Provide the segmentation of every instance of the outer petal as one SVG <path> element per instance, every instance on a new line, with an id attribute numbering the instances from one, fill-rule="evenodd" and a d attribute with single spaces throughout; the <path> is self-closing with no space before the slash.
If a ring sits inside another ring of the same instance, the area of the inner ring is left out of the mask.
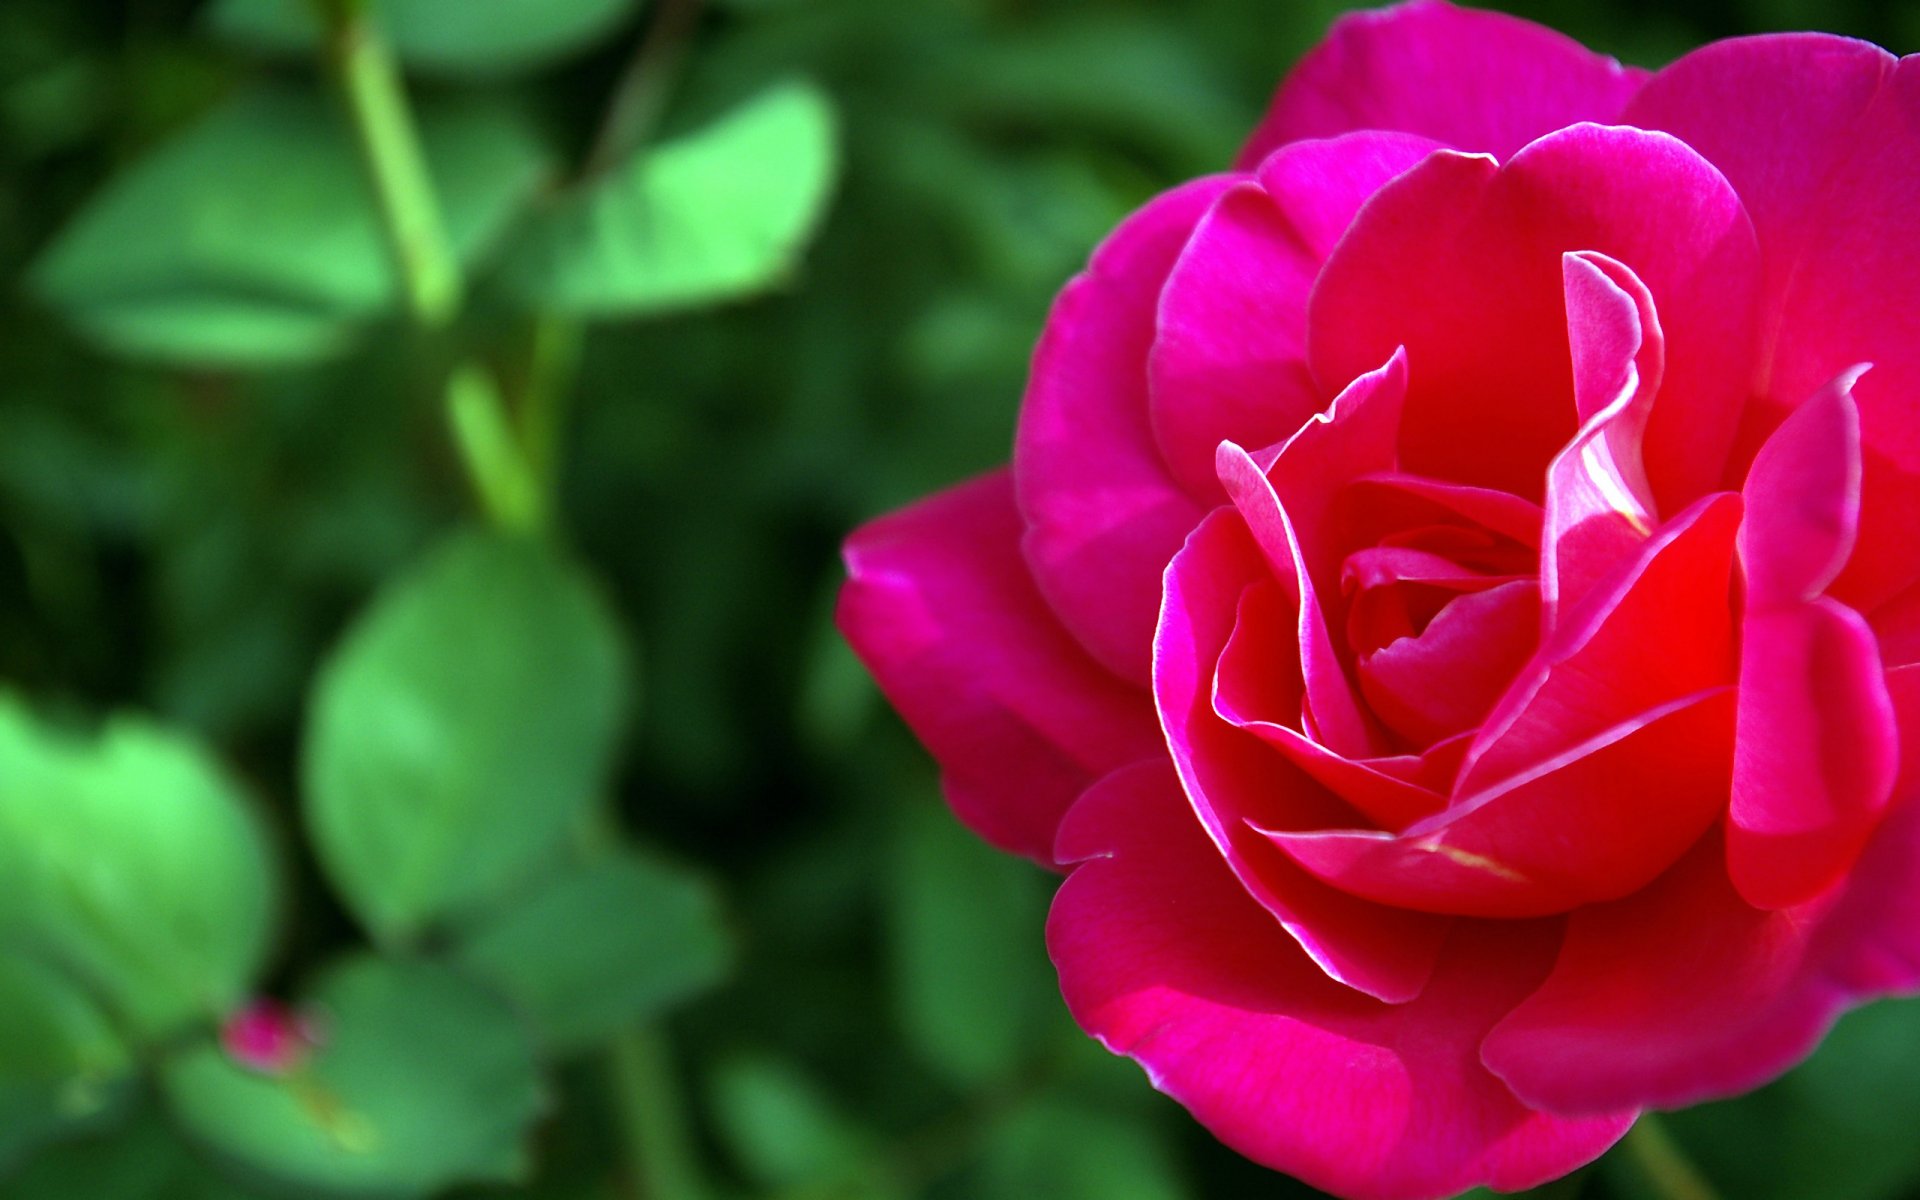
<path id="1" fill-rule="evenodd" d="M 1760 369 L 1754 384 L 1764 403 L 1751 421 L 1763 433 L 1792 405 L 1856 362 L 1876 364 L 1857 392 L 1867 449 L 1861 546 L 1835 590 L 1840 599 L 1866 612 L 1920 578 L 1920 557 L 1907 551 L 1912 526 L 1920 519 L 1920 425 L 1912 420 L 1912 397 L 1920 393 L 1920 240 L 1911 235 L 1912 198 L 1920 189 L 1920 60 L 1898 60 L 1871 44 L 1822 35 L 1796 34 L 1721 41 L 1680 59 L 1659 73 L 1627 112 L 1633 124 L 1672 131 L 1715 163 L 1741 193 L 1759 234 L 1765 272 Z"/>
<path id="2" fill-rule="evenodd" d="M 1150 425 L 1147 366 L 1160 290 L 1194 227 L 1231 181 L 1219 178 L 1197 181 L 1163 195 L 1129 218 L 1096 252 L 1088 269 L 1060 293 L 1036 353 L 1016 440 L 1014 466 L 1020 509 L 1030 525 L 1022 547 L 1041 590 L 1070 630 L 1102 664 L 1136 683 L 1147 682 L 1160 573 L 1206 510 L 1177 486 L 1161 459 Z"/>
<path id="3" fill-rule="evenodd" d="M 1309 362 L 1323 387 L 1337 387 L 1404 345 L 1413 369 L 1400 441 L 1402 468 L 1538 498 L 1548 462 L 1576 431 L 1573 373 L 1564 318 L 1563 254 L 1594 250 L 1631 267 L 1658 303 L 1666 342 L 1666 387 L 1687 403 L 1656 406 L 1645 437 L 1646 468 L 1654 497 L 1673 510 L 1718 483 L 1738 412 L 1746 400 L 1759 261 L 1753 233 L 1736 194 L 1713 166 L 1671 136 L 1581 124 L 1543 137 L 1500 167 L 1491 160 L 1439 152 L 1382 188 L 1362 211 L 1322 273 L 1309 307 Z"/>
<path id="4" fill-rule="evenodd" d="M 947 796 L 960 818 L 994 844 L 1049 864 L 1059 815 L 1089 783 L 1118 765 L 1165 753 L 1147 693 L 1119 681 L 1093 663 L 1059 625 L 1034 588 L 1018 552 L 1019 523 L 1008 475 L 1003 470 L 867 524 L 848 539 L 845 550 L 850 578 L 839 599 L 839 626 L 910 726 L 941 762 Z"/>
<path id="5" fill-rule="evenodd" d="M 1383 1000 L 1406 1001 L 1419 994 L 1447 932 L 1447 919 L 1387 909 L 1345 895 L 1312 878 L 1254 832 L 1249 821 L 1285 827 L 1345 827 L 1354 821 L 1351 810 L 1253 735 L 1221 720 L 1213 709 L 1214 670 L 1233 634 L 1237 604 L 1250 583 L 1267 577 L 1266 564 L 1237 512 L 1223 507 L 1204 521 L 1168 569 L 1162 617 L 1156 638 L 1155 697 L 1178 775 L 1202 826 L 1243 886 L 1330 977 Z"/>
<path id="6" fill-rule="evenodd" d="M 1237 1151 L 1314 1185 L 1357 1200 L 1395 1200 L 1447 1196 L 1480 1183 L 1512 1191 L 1543 1182 L 1596 1157 L 1629 1126 L 1631 1114 L 1570 1121 L 1527 1110 L 1479 1064 L 1477 1050 L 1483 1032 L 1536 984 L 1552 952 L 1558 927 L 1550 923 L 1461 926 L 1426 992 L 1406 1005 L 1383 1004 L 1328 980 L 1241 890 L 1193 823 L 1172 774 L 1154 765 L 1123 771 L 1087 794 L 1063 825 L 1060 854 L 1085 861 L 1064 883 L 1049 919 L 1049 945 L 1075 1020 L 1112 1050 L 1139 1060 L 1152 1080 Z"/>
<path id="7" fill-rule="evenodd" d="M 1667 876 L 1636 896 L 1573 914 L 1560 958 L 1546 983 L 1493 1031 L 1484 1048 L 1485 1063 L 1531 1102 L 1566 1113 L 1595 1112 L 1626 1104 L 1677 1107 L 1748 1090 L 1784 1072 L 1811 1051 L 1840 1012 L 1866 1000 L 1920 988 L 1920 766 L 1904 762 L 1895 805 L 1844 884 L 1807 903 L 1778 911 L 1757 910 L 1744 902 L 1726 877 L 1721 839 L 1710 836 Z M 1904 740 L 1920 737 L 1920 669 L 1905 669 L 1888 677 Z"/>
<path id="8" fill-rule="evenodd" d="M 1268 113 L 1244 151 L 1240 162 L 1249 166 L 1280 145 L 1302 138 L 1324 137 L 1356 129 L 1402 130 L 1422 134 L 1465 150 L 1508 156 L 1535 138 L 1580 121 L 1613 122 L 1646 75 L 1595 54 L 1555 31 L 1504 14 L 1459 8 L 1432 0 L 1416 0 L 1393 7 L 1350 14 L 1335 23 L 1326 41 L 1307 56 L 1282 84 Z"/>
<path id="9" fill-rule="evenodd" d="M 1306 308 L 1310 289 L 1326 258 L 1361 206 L 1379 187 L 1438 147 L 1427 139 L 1399 133 L 1365 132 L 1289 145 L 1264 162 L 1255 176 L 1222 195 L 1190 239 L 1162 294 L 1150 365 L 1153 428 L 1174 475 L 1197 498 L 1216 502 L 1221 496 L 1213 471 L 1213 451 L 1223 439 L 1258 448 L 1282 441 L 1326 405 L 1305 364 Z"/>

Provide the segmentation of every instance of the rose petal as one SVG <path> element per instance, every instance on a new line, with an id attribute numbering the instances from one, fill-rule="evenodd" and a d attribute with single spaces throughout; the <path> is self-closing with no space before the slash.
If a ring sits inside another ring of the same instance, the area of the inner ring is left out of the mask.
<path id="1" fill-rule="evenodd" d="M 1309 361 L 1322 387 L 1336 387 L 1403 345 L 1414 368 L 1400 439 L 1401 467 L 1412 472 L 1539 497 L 1549 460 L 1575 433 L 1573 373 L 1564 319 L 1563 254 L 1593 250 L 1631 266 L 1659 304 L 1666 345 L 1665 387 L 1688 402 L 1656 407 L 1646 435 L 1645 460 L 1653 496 L 1671 511 L 1718 483 L 1748 385 L 1759 264 L 1752 229 L 1733 190 L 1713 167 L 1676 138 L 1632 129 L 1579 125 L 1540 138 L 1500 168 L 1492 159 L 1440 152 L 1380 189 L 1327 262 L 1309 305 Z"/>
<path id="2" fill-rule="evenodd" d="M 1764 399 L 1764 425 L 1855 362 L 1876 364 L 1857 392 L 1866 453 L 1861 545 L 1835 589 L 1836 597 L 1866 612 L 1920 579 L 1920 559 L 1903 551 L 1920 516 L 1920 424 L 1912 421 L 1911 399 L 1920 389 L 1920 240 L 1910 236 L 1912 198 L 1920 188 L 1920 135 L 1912 116 L 1920 104 L 1920 61 L 1897 59 L 1871 44 L 1815 33 L 1727 40 L 1688 55 L 1661 71 L 1629 109 L 1628 121 L 1673 131 L 1719 167 L 1742 194 L 1759 233 L 1765 274 L 1758 395 Z"/>
<path id="3" fill-rule="evenodd" d="M 1670 701 L 1733 682 L 1735 654 L 1730 599 L 1733 542 L 1740 514 L 1739 498 L 1724 492 L 1703 500 L 1677 516 L 1565 619 L 1491 714 L 1468 755 L 1459 787 L 1474 792 L 1545 760 L 1600 731 Z"/>
<path id="4" fill-rule="evenodd" d="M 1425 746 L 1477 727 L 1536 649 L 1541 591 L 1536 580 L 1502 583 L 1488 590 L 1462 595 L 1449 602 L 1418 635 L 1402 638 L 1361 659 L 1358 671 L 1360 689 L 1381 721 L 1417 746 Z"/>
<path id="5" fill-rule="evenodd" d="M 1408 908 L 1467 916 L 1524 917 L 1556 913 L 1629 894 L 1661 875 L 1725 810 L 1733 716 L 1733 689 L 1724 688 L 1674 702 L 1617 727 L 1521 776 L 1392 835 L 1365 832 L 1262 830 L 1272 841 L 1317 877 L 1364 898 Z"/>
<path id="6" fill-rule="evenodd" d="M 1425 135 L 1462 149 L 1508 156 L 1533 139 L 1579 121 L 1614 121 L 1646 75 L 1591 52 L 1562 34 L 1514 17 L 1424 0 L 1383 9 L 1348 14 L 1335 23 L 1326 41 L 1306 56 L 1281 85 L 1264 120 L 1241 155 L 1241 165 L 1248 168 L 1276 148 L 1297 139 L 1328 136 L 1357 129 L 1403 130 Z"/>
<path id="7" fill-rule="evenodd" d="M 1575 402 L 1583 427 L 1549 465 L 1541 563 L 1544 625 L 1551 633 L 1562 611 L 1574 605 L 1619 562 L 1631 556 L 1650 534 L 1658 519 L 1643 460 L 1643 440 L 1664 369 L 1664 341 L 1650 295 L 1629 269 L 1603 255 L 1571 252 L 1563 258 Z"/>
<path id="8" fill-rule="evenodd" d="M 1087 270 L 1059 294 L 1038 348 L 1021 414 L 1013 459 L 1019 504 L 1029 526 L 1022 549 L 1042 592 L 1066 625 L 1096 659 L 1126 679 L 1146 684 L 1161 571 L 1206 510 L 1178 487 L 1162 461 L 1150 427 L 1147 366 L 1160 290 L 1195 225 L 1232 181 L 1213 177 L 1165 193 L 1128 219 L 1096 252 Z"/>
<path id="9" fill-rule="evenodd" d="M 962 820 L 996 845 L 1050 864 L 1058 817 L 1086 785 L 1115 766 L 1164 752 L 1148 693 L 1120 682 L 1091 661 L 1058 624 L 1027 576 L 1018 548 L 1020 524 L 1008 475 L 1003 470 L 878 519 L 851 535 L 844 550 L 850 577 L 839 598 L 838 625 L 900 713 L 941 763 L 947 796 Z"/>
<path id="10" fill-rule="evenodd" d="M 1557 1176 L 1603 1152 L 1631 1123 L 1631 1114 L 1573 1122 L 1526 1110 L 1481 1066 L 1476 1055 L 1483 1033 L 1542 978 L 1558 931 L 1550 922 L 1461 925 L 1425 993 L 1405 1005 L 1382 1004 L 1325 978 L 1234 880 L 1194 825 L 1170 771 L 1143 765 L 1117 775 L 1088 793 L 1063 825 L 1060 854 L 1084 861 L 1062 886 L 1048 922 L 1048 942 L 1073 1017 L 1112 1051 L 1138 1059 L 1157 1088 L 1179 1101 L 1228 1145 L 1260 1162 L 1354 1200 L 1410 1200 L 1451 1194 L 1481 1183 L 1515 1191 Z"/>
<path id="11" fill-rule="evenodd" d="M 1359 208 L 1379 187 L 1437 147 L 1426 139 L 1398 133 L 1364 132 L 1338 138 L 1295 143 L 1274 153 L 1253 178 L 1222 195 L 1190 238 L 1161 295 L 1157 333 L 1149 362 L 1153 429 L 1172 473 L 1195 498 L 1216 503 L 1221 495 L 1213 469 L 1214 450 L 1223 439 L 1258 448 L 1283 440 L 1326 406 L 1305 365 L 1306 299 L 1323 263 Z"/>
<path id="12" fill-rule="evenodd" d="M 1738 544 L 1751 607 L 1764 607 L 1814 599 L 1834 581 L 1853 552 L 1859 527 L 1862 471 L 1859 416 L 1852 389 L 1868 369 L 1862 365 L 1842 373 L 1792 413 L 1769 438 L 1756 457 L 1743 490 L 1747 509 Z"/>
<path id="13" fill-rule="evenodd" d="M 1874 633 L 1858 613 L 1825 598 L 1787 608 L 1749 614 L 1744 624 L 1737 742 L 1728 835 L 1728 872 L 1742 898 L 1759 908 L 1783 908 L 1812 898 L 1845 876 L 1889 802 L 1901 750 Z"/>
<path id="14" fill-rule="evenodd" d="M 1581 910 L 1571 917 L 1565 946 L 1547 982 L 1492 1031 L 1484 1048 L 1485 1063 L 1530 1102 L 1565 1113 L 1597 1112 L 1624 1105 L 1679 1107 L 1751 1090 L 1804 1059 L 1843 1010 L 1883 994 L 1910 994 L 1920 987 L 1920 802 L 1913 770 L 1904 764 L 1895 804 L 1843 885 L 1807 903 L 1769 912 L 1746 904 L 1726 876 L 1723 840 L 1710 836 L 1665 877 L 1633 897 Z M 1888 679 L 1904 735 L 1920 735 L 1920 670 L 1907 669 Z"/>
<path id="15" fill-rule="evenodd" d="M 1237 604 L 1249 584 L 1268 577 L 1268 567 L 1238 513 L 1223 507 L 1203 521 L 1167 571 L 1163 611 L 1155 643 L 1155 697 L 1178 776 L 1201 823 L 1244 887 L 1331 977 L 1381 999 L 1404 1001 L 1418 995 L 1447 932 L 1445 919 L 1381 909 L 1328 888 L 1283 857 L 1250 830 L 1247 820 L 1310 827 L 1351 822 L 1351 810 L 1255 737 L 1220 720 L 1213 710 L 1214 667 L 1233 633 Z"/>

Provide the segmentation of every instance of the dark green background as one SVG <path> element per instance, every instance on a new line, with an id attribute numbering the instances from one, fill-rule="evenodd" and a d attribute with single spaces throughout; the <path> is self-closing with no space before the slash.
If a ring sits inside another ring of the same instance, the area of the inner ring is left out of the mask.
<path id="1" fill-rule="evenodd" d="M 755 80 L 802 72 L 824 85 L 842 116 L 842 163 L 831 213 L 797 276 L 770 296 L 690 315 L 604 323 L 590 331 L 566 443 L 564 521 L 639 646 L 641 701 L 624 731 L 619 801 L 641 840 L 712 874 L 739 941 L 732 978 L 669 1022 L 675 1081 L 714 1189 L 732 1195 L 1126 1200 L 1307 1194 L 1223 1151 L 1138 1076 L 1079 1037 L 1061 1010 L 1040 937 L 1051 880 L 977 845 L 944 815 L 931 769 L 830 627 L 839 538 L 862 519 L 1005 460 L 1030 348 L 1053 292 L 1121 215 L 1159 189 L 1226 163 L 1279 76 L 1344 5 L 1276 0 L 1091 3 L 1060 0 L 718 0 L 704 14 L 664 119 L 667 132 L 699 122 Z M 295 831 L 296 747 L 310 676 L 375 587 L 471 514 L 434 407 L 411 384 L 412 343 L 397 321 L 328 366 L 255 374 L 163 369 L 103 356 L 18 284 L 39 252 L 114 172 L 237 88 L 267 75 L 306 80 L 300 61 L 262 61 L 206 35 L 191 3 L 0 0 L 0 679 L 51 710 L 143 709 L 206 736 L 260 795 L 296 881 L 269 986 L 280 991 L 356 939 Z M 1886 1005 L 1845 1024 L 1812 1066 L 1751 1098 L 1671 1119 L 1672 1130 L 1732 1197 L 1894 1198 L 1920 1179 L 1920 1013 Z M 1902 51 L 1920 47 L 1920 8 L 1857 0 L 1564 1 L 1510 6 L 1633 62 L 1654 65 L 1715 36 L 1792 27 L 1858 34 Z M 642 21 L 630 21 L 600 47 L 488 89 L 531 112 L 557 148 L 578 155 Z M 588 1196 L 610 1157 L 605 1123 L 577 1064 L 538 1141 L 540 1196 Z M 197 1194 L 172 1133 L 140 1123 L 83 1145 L 79 1158 L 141 1164 L 86 1200 Z M 1553 1195 L 1639 1195 L 1624 1164 L 1582 1176 Z M 424 77 L 417 89 L 460 103 L 476 85 Z M 71 1149 L 39 1164 L 41 1186 L 75 1168 Z M 479 335 L 511 341 L 511 322 L 480 310 Z"/>

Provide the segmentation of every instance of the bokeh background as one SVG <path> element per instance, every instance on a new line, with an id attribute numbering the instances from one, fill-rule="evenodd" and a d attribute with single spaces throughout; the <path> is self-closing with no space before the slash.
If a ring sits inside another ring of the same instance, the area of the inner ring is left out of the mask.
<path id="1" fill-rule="evenodd" d="M 511 385 L 556 357 L 558 527 L 627 641 L 611 797 L 627 835 L 673 873 L 666 900 L 592 904 L 559 934 L 589 942 L 689 912 L 683 977 L 623 1011 L 622 1041 L 538 1042 L 530 1079 L 472 1075 L 420 1110 L 430 1144 L 467 1136 L 459 1121 L 499 1122 L 489 1153 L 366 1178 L 285 1162 L 271 1136 L 236 1143 L 170 1064 L 177 1045 L 141 1046 L 97 1072 L 112 1088 L 23 1093 L 5 1074 L 40 1052 L 0 1031 L 0 1196 L 25 1200 L 214 1200 L 303 1195 L 1071 1200 L 1289 1197 L 1313 1192 L 1238 1160 L 1071 1026 L 1040 939 L 1051 878 L 978 845 L 945 814 L 934 772 L 831 628 L 840 537 L 861 520 L 1005 460 L 1029 351 L 1052 294 L 1122 215 L 1158 190 L 1227 162 L 1280 75 L 1345 6 L 1320 0 L 720 0 L 550 1 L 535 24 L 586 8 L 580 36 L 538 53 L 434 57 L 434 30 L 480 0 L 390 2 L 426 14 L 422 55 L 401 46 L 417 103 L 480 121 L 447 170 L 474 176 L 492 253 L 474 252 L 473 298 L 452 336 L 410 328 L 385 261 L 355 259 L 372 204 L 351 154 L 281 178 L 274 154 L 339 115 L 316 57 L 264 6 L 161 0 L 0 0 L 0 683 L 49 723 L 129 710 L 216 756 L 267 833 L 278 883 L 252 992 L 292 999 L 367 940 L 303 816 L 314 681 L 359 613 L 454 531 L 479 521 L 428 377 L 450 338 Z M 813 173 L 778 254 L 687 296 L 559 300 L 560 319 L 516 301 L 524 213 L 593 151 L 604 108 L 650 28 L 657 36 L 641 152 L 703 129 L 775 80 L 809 79 L 834 131 L 788 169 Z M 1729 1198 L 1885 1200 L 1920 1192 L 1920 1008 L 1888 1003 L 1848 1018 L 1808 1066 L 1754 1096 L 1669 1117 L 1666 1131 Z M 1544 0 L 1504 5 L 1632 62 L 1653 66 L 1719 35 L 1812 27 L 1920 49 L 1920 6 L 1871 0 Z M 144 163 L 260 95 L 276 97 L 246 142 L 157 177 Z M 1648 1197 L 1646 1163 L 1620 1155 L 1542 1195 Z M 417 1022 L 439 1019 L 430 987 L 396 993 Z M 506 1115 L 469 1111 L 520 1087 L 539 1098 Z M 136 802 L 150 782 L 137 760 L 118 782 Z M 169 258 L 186 242 L 215 248 L 188 263 Z M 359 1153 L 351 1124 L 331 1150 Z"/>

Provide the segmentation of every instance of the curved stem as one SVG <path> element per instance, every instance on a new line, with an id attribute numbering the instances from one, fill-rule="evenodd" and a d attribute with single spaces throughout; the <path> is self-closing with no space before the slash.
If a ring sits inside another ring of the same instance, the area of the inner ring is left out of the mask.
<path id="1" fill-rule="evenodd" d="M 680 58 L 696 26 L 704 0 L 664 0 L 613 90 L 604 119 L 580 174 L 589 179 L 615 167 L 645 141 L 659 117 Z"/>
<path id="2" fill-rule="evenodd" d="M 1663 1122 L 1656 1114 L 1650 1112 L 1642 1115 L 1621 1143 L 1621 1147 L 1656 1193 L 1665 1200 L 1719 1200 L 1717 1192 L 1669 1134 Z"/>
<path id="3" fill-rule="evenodd" d="M 611 1046 L 610 1061 L 623 1140 L 637 1189 L 644 1200 L 702 1200 L 706 1192 L 694 1154 L 666 1040 L 656 1029 L 636 1029 L 618 1035 Z"/>

